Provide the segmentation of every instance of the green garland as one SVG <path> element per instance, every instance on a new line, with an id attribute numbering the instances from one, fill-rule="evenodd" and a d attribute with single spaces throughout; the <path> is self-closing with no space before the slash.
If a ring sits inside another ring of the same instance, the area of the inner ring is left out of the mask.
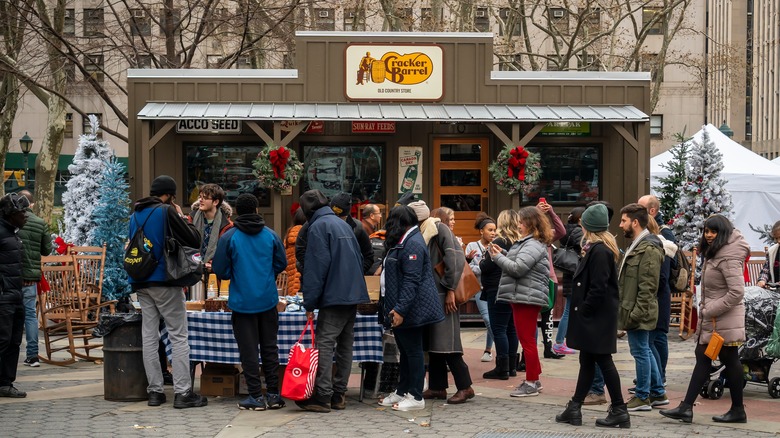
<path id="1" fill-rule="evenodd" d="M 524 180 L 518 179 L 516 175 L 511 177 L 509 175 L 509 162 L 512 157 L 511 153 L 516 147 L 512 145 L 506 145 L 498 155 L 496 160 L 489 165 L 488 169 L 497 185 L 498 189 L 513 194 L 519 193 L 522 190 L 526 195 L 534 188 L 541 178 L 542 171 L 540 157 L 538 153 L 528 151 L 528 155 L 526 158 L 524 169 L 525 176 Z"/>
<path id="2" fill-rule="evenodd" d="M 271 152 L 280 149 L 280 146 L 266 145 L 260 152 L 257 157 L 253 162 L 254 174 L 258 179 L 260 186 L 280 191 L 286 190 L 296 185 L 299 181 L 303 172 L 303 163 L 298 159 L 295 151 L 289 148 L 284 148 L 284 150 L 289 151 L 289 157 L 284 168 L 283 177 L 277 177 L 274 172 L 274 167 L 271 161 Z"/>

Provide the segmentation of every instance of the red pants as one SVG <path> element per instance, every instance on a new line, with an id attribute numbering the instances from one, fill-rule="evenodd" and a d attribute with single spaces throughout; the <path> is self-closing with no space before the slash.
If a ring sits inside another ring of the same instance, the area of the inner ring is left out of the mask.
<path id="1" fill-rule="evenodd" d="M 526 366 L 526 380 L 530 381 L 534 381 L 538 380 L 541 373 L 541 366 L 536 341 L 537 319 L 542 307 L 523 304 L 516 304 L 512 303 L 511 305 L 516 332 L 524 354 Z"/>

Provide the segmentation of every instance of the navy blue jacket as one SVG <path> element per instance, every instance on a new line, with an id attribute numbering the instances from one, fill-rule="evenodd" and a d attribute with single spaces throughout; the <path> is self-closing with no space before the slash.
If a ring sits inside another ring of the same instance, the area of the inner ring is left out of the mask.
<path id="1" fill-rule="evenodd" d="M 401 328 L 413 328 L 442 321 L 445 317 L 443 309 L 432 270 L 430 257 L 426 245 L 418 227 L 414 226 L 402 241 L 388 252 L 384 264 L 384 282 L 385 290 L 383 309 L 385 320 L 389 322 L 387 316 L 392 309 L 404 318 Z"/>
<path id="2" fill-rule="evenodd" d="M 158 260 L 158 264 L 154 272 L 146 280 L 138 281 L 128 277 L 134 291 L 140 289 L 157 286 L 177 286 L 176 282 L 167 281 L 165 260 L 163 256 L 164 239 L 169 225 L 173 236 L 177 241 L 185 246 L 196 248 L 200 248 L 200 234 L 193 225 L 180 217 L 174 208 L 162 203 L 159 197 L 153 196 L 136 201 L 134 212 L 129 221 L 129 229 L 128 240 L 132 239 L 136 229 L 142 226 L 145 220 L 149 218 L 144 227 L 144 234 L 151 243 L 153 256 Z"/>
<path id="3" fill-rule="evenodd" d="M 309 220 L 306 235 L 306 247 L 302 280 L 303 304 L 307 311 L 341 305 L 354 305 L 370 302 L 364 277 L 361 252 L 353 230 L 346 222 L 336 216 L 329 206 L 322 206 L 315 211 Z"/>
<path id="4" fill-rule="evenodd" d="M 256 214 L 244 214 L 235 218 L 233 227 L 220 237 L 216 251 L 212 261 L 212 270 L 221 279 L 230 280 L 228 304 L 231 310 L 242 313 L 261 313 L 274 308 L 278 302 L 278 293 L 276 287 L 276 276 L 286 269 L 287 263 L 286 255 L 281 240 L 275 232 L 265 227 L 265 223 L 262 217 Z"/>

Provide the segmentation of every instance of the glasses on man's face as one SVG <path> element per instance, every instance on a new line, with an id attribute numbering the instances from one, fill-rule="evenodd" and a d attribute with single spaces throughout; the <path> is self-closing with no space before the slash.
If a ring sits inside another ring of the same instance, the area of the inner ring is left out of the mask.
<path id="1" fill-rule="evenodd" d="M 207 196 L 201 195 L 200 194 L 199 199 L 204 200 L 212 200 L 213 198 Z"/>

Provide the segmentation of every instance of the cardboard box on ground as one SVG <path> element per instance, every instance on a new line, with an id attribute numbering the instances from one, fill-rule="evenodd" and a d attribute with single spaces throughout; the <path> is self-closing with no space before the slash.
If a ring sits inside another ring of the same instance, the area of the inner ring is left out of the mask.
<path id="1" fill-rule="evenodd" d="M 238 395 L 248 395 L 249 393 L 244 374 L 239 365 L 224 364 L 218 363 L 206 363 L 201 376 L 200 392 L 206 396 L 211 396 L 234 397 Z M 281 386 L 286 366 L 280 365 L 278 371 Z M 265 392 L 265 380 L 261 364 L 260 373 L 261 382 Z"/>

